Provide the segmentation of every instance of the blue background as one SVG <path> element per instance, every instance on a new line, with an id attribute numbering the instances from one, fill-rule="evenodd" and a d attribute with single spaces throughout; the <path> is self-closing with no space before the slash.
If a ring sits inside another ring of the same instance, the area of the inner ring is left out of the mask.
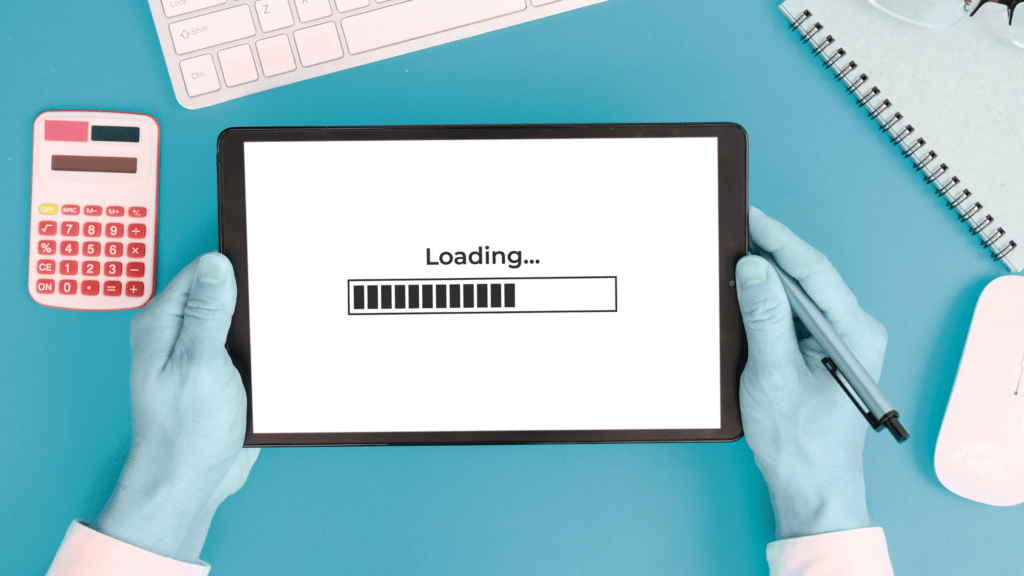
<path id="1" fill-rule="evenodd" d="M 85 313 L 45 308 L 32 302 L 26 289 L 32 120 L 46 109 L 104 109 L 150 113 L 162 126 L 158 286 L 199 254 L 217 248 L 215 143 L 218 132 L 230 126 L 467 123 L 724 121 L 741 123 L 750 135 L 750 201 L 784 222 L 830 257 L 868 310 L 888 327 L 890 341 L 882 383 L 914 438 L 901 446 L 886 435 L 868 435 L 865 464 L 871 516 L 886 532 L 896 573 L 930 575 L 1020 572 L 1020 531 L 1024 508 L 992 508 L 953 496 L 938 483 L 932 464 L 934 446 L 976 299 L 987 282 L 1007 272 L 995 264 L 792 33 L 773 0 L 741 3 L 618 0 L 195 111 L 180 108 L 173 96 L 148 6 L 142 0 L 98 2 L 8 2 L 0 29 L 0 461 L 0 557 L 8 574 L 43 574 L 72 518 L 91 519 L 103 507 L 129 443 L 129 324 L 134 312 Z M 265 449 L 243 490 L 225 502 L 215 519 L 202 556 L 219 575 L 296 573 L 451 574 L 765 574 L 764 545 L 773 539 L 774 525 L 766 489 L 744 440 L 724 445 L 650 445 L 292 449 Z M 330 221 L 331 215 L 310 213 L 311 220 Z"/>

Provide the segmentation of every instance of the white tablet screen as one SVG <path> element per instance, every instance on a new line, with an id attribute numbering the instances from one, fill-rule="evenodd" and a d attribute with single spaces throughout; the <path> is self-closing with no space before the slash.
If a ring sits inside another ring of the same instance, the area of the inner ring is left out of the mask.
<path id="1" fill-rule="evenodd" d="M 716 138 L 275 142 L 244 143 L 253 429 L 255 433 L 689 429 L 720 427 L 718 164 Z"/>

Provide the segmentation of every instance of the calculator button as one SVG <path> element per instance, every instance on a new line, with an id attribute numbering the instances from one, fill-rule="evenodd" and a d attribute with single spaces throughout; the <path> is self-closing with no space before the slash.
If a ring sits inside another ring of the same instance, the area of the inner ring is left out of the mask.
<path id="1" fill-rule="evenodd" d="M 99 285 L 98 281 L 92 280 L 86 280 L 82 282 L 82 294 L 90 296 L 98 295 L 99 291 Z"/>
<path id="2" fill-rule="evenodd" d="M 144 207 L 129 207 L 128 212 L 129 216 L 134 217 L 145 217 L 147 213 L 147 209 Z"/>
<path id="3" fill-rule="evenodd" d="M 110 277 L 120 277 L 122 274 L 122 262 L 106 262 L 104 265 L 104 275 Z"/>
<path id="4" fill-rule="evenodd" d="M 78 271 L 78 261 L 74 260 L 62 260 L 59 267 L 61 274 L 71 276 L 76 275 Z"/>
<path id="5" fill-rule="evenodd" d="M 51 215 L 57 213 L 57 206 L 53 204 L 41 204 L 40 207 L 40 214 L 46 214 Z"/>
<path id="6" fill-rule="evenodd" d="M 119 281 L 105 281 L 103 285 L 103 294 L 107 296 L 120 296 L 122 289 L 122 283 Z"/>
<path id="7" fill-rule="evenodd" d="M 100 271 L 100 263 L 97 261 L 84 261 L 82 264 L 82 274 L 88 276 L 98 276 Z"/>
<path id="8" fill-rule="evenodd" d="M 69 295 L 73 295 L 77 293 L 77 281 L 70 279 L 63 279 L 58 282 L 59 290 L 60 294 Z"/>
<path id="9" fill-rule="evenodd" d="M 126 287 L 126 292 L 127 296 L 132 297 L 142 297 L 144 290 L 144 286 L 142 282 L 137 282 L 133 281 L 131 282 L 127 282 Z"/>
<path id="10" fill-rule="evenodd" d="M 145 249 L 145 244 L 139 243 L 128 243 L 128 256 L 131 258 L 141 258 L 145 257 L 146 250 Z"/>
<path id="11" fill-rule="evenodd" d="M 55 271 L 55 261 L 48 259 L 44 259 L 37 262 L 37 269 L 38 273 L 43 274 L 53 274 Z"/>
<path id="12" fill-rule="evenodd" d="M 123 236 L 124 232 L 124 225 L 116 223 L 108 223 L 106 226 L 106 236 L 110 238 L 119 238 Z"/>
<path id="13" fill-rule="evenodd" d="M 128 237 L 137 239 L 141 238 L 145 238 L 146 234 L 146 226 L 143 224 L 128 224 Z"/>
<path id="14" fill-rule="evenodd" d="M 106 209 L 106 215 L 109 217 L 119 217 L 124 215 L 124 208 L 120 206 L 108 206 Z"/>
<path id="15" fill-rule="evenodd" d="M 260 24 L 260 26 L 263 32 L 269 32 L 288 27 L 293 26 L 294 22 L 291 15 L 291 11 L 287 0 L 257 0 L 254 5 Z"/>
<path id="16" fill-rule="evenodd" d="M 43 240 L 38 242 L 38 253 L 44 255 L 51 255 L 55 253 L 56 249 L 56 242 L 52 240 Z"/>
<path id="17" fill-rule="evenodd" d="M 78 253 L 78 241 L 62 241 L 60 247 L 60 254 L 64 256 L 76 256 Z"/>
<path id="18" fill-rule="evenodd" d="M 142 262 L 128 262 L 126 265 L 126 275 L 129 277 L 143 277 L 145 273 L 145 264 Z"/>
<path id="19" fill-rule="evenodd" d="M 94 257 L 98 257 L 101 252 L 101 246 L 100 242 L 84 242 L 82 252 L 84 256 Z"/>
<path id="20" fill-rule="evenodd" d="M 61 208 L 61 214 L 66 215 L 72 216 L 80 214 L 80 207 L 77 205 L 63 205 Z"/>
<path id="21" fill-rule="evenodd" d="M 329 22 L 312 27 L 296 31 L 294 37 L 301 62 L 304 67 L 308 67 L 344 57 L 340 38 L 335 23 Z"/>
<path id="22" fill-rule="evenodd" d="M 88 222 L 83 224 L 83 232 L 84 236 L 89 237 L 99 237 L 102 231 L 102 227 L 100 223 L 96 222 Z"/>
<path id="23" fill-rule="evenodd" d="M 79 222 L 62 222 L 61 225 L 61 236 L 73 237 L 79 235 Z"/>
<path id="24" fill-rule="evenodd" d="M 54 221 L 40 221 L 38 227 L 38 231 L 40 235 L 52 236 L 57 234 L 57 223 Z"/>
<path id="25" fill-rule="evenodd" d="M 36 285 L 37 293 L 44 294 L 50 294 L 54 293 L 55 287 L 55 281 L 51 279 L 38 279 Z"/>
<path id="26" fill-rule="evenodd" d="M 104 253 L 107 257 L 121 257 L 123 254 L 123 244 L 118 242 L 107 242 L 105 246 Z"/>
<path id="27" fill-rule="evenodd" d="M 287 34 L 261 40 L 256 42 L 256 46 L 265 76 L 270 77 L 294 70 L 296 67 Z"/>
<path id="28" fill-rule="evenodd" d="M 86 205 L 83 212 L 87 216 L 97 216 L 102 214 L 102 207 L 95 205 Z"/>
<path id="29" fill-rule="evenodd" d="M 226 86 L 232 87 L 257 80 L 258 76 L 251 48 L 246 43 L 242 45 L 220 51 L 218 55 Z"/>
<path id="30" fill-rule="evenodd" d="M 179 64 L 185 84 L 186 90 L 189 96 L 194 97 L 220 90 L 220 85 L 214 63 L 213 57 L 209 53 L 201 56 L 181 61 Z"/>

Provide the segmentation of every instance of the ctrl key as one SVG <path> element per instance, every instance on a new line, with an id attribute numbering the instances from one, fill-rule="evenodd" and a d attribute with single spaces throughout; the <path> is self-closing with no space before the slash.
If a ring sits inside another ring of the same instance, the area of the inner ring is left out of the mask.
<path id="1" fill-rule="evenodd" d="M 181 61 L 180 66 L 188 96 L 194 97 L 213 92 L 221 89 L 214 62 L 213 55 L 206 54 L 201 56 Z"/>

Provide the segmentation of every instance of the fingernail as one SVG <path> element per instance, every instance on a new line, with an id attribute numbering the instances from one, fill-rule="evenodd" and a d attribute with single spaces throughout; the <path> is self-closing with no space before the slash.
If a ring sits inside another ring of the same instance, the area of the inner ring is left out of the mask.
<path id="1" fill-rule="evenodd" d="M 738 264 L 736 270 L 736 276 L 738 283 L 742 286 L 752 286 L 766 282 L 768 278 L 768 267 L 765 261 L 756 257 L 744 257 Z"/>
<path id="2" fill-rule="evenodd" d="M 219 284 L 224 281 L 225 275 L 225 268 L 220 258 L 214 255 L 204 255 L 200 260 L 198 267 L 198 272 L 199 282 L 207 284 Z"/>

